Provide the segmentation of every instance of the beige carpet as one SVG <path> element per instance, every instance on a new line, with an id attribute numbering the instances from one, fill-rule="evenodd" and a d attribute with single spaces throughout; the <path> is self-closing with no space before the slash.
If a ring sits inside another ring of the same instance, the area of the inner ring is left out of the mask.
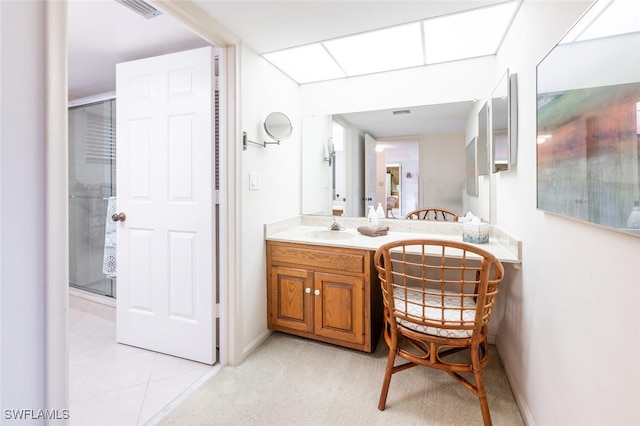
<path id="1" fill-rule="evenodd" d="M 206 382 L 161 421 L 161 425 L 438 425 L 482 425 L 482 418 L 479 403 L 475 396 L 446 373 L 421 367 L 416 367 L 396 374 L 392 377 L 386 410 L 382 412 L 376 409 L 388 350 L 382 338 L 375 353 L 368 354 L 275 332 L 241 366 L 224 368 Z M 524 425 L 495 348 L 491 346 L 490 362 L 483 371 L 492 418 L 494 425 Z"/>

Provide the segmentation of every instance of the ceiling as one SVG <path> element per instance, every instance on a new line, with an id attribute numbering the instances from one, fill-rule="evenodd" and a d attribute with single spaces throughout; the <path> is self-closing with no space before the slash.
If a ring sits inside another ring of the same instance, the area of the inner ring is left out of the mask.
<path id="1" fill-rule="evenodd" d="M 241 39 L 244 44 L 259 54 L 386 27 L 505 2 L 488 0 L 392 1 L 364 0 L 352 1 L 308 0 L 286 1 L 243 1 L 191 0 Z M 149 20 L 140 16 L 113 0 L 69 0 L 69 90 L 71 99 L 113 91 L 115 87 L 115 64 L 121 62 L 208 45 L 185 26 L 165 13 Z M 351 123 L 368 131 L 375 137 L 380 137 L 452 131 L 464 131 L 464 122 L 471 106 L 471 102 L 435 107 L 412 108 L 412 114 L 406 118 L 380 112 L 344 115 Z M 406 121 L 401 130 L 392 130 L 394 122 L 387 122 L 395 117 Z M 438 125 L 433 128 L 417 128 L 418 123 Z"/>
<path id="2" fill-rule="evenodd" d="M 310 0 L 284 1 L 192 0 L 199 6 L 232 32 L 239 36 L 245 44 L 260 54 L 335 38 L 416 21 L 437 16 L 445 15 L 505 2 L 507 0 L 468 0 L 464 1 L 448 0 L 386 0 Z"/>
<path id="3" fill-rule="evenodd" d="M 69 90 L 71 98 L 90 96 L 108 92 L 115 90 L 115 64 L 132 60 L 209 45 L 171 16 L 164 14 L 150 20 L 140 16 L 113 0 L 68 0 L 68 62 Z"/>
<path id="4" fill-rule="evenodd" d="M 473 101 L 443 104 L 415 106 L 374 111 L 340 114 L 341 117 L 360 130 L 376 138 L 391 138 L 399 136 L 414 136 L 426 133 L 446 133 L 458 131 L 464 131 L 467 117 L 473 105 Z M 429 123 L 429 131 L 425 132 L 425 123 Z"/>

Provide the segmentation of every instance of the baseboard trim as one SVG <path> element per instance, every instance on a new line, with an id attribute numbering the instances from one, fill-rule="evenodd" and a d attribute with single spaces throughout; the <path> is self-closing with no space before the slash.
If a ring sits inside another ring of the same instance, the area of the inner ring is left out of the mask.
<path id="1" fill-rule="evenodd" d="M 83 291 L 78 289 L 70 288 L 69 291 L 69 307 L 105 319 L 116 322 L 116 303 L 115 299 Z"/>
<path id="2" fill-rule="evenodd" d="M 524 421 L 527 426 L 535 426 L 535 423 L 527 404 L 525 399 L 519 389 L 514 386 L 515 383 L 514 378 L 509 365 L 505 361 L 505 359 L 502 355 L 500 339 L 496 337 L 495 342 L 496 349 L 501 361 L 513 394 Z"/>
<path id="3" fill-rule="evenodd" d="M 239 362 L 241 363 L 252 353 L 261 345 L 266 341 L 266 340 L 273 332 L 273 330 L 266 329 L 261 333 L 243 349 L 242 356 L 242 360 Z"/>
<path id="4" fill-rule="evenodd" d="M 169 413 L 176 408 L 211 378 L 221 371 L 222 367 L 220 363 L 217 363 L 212 366 L 211 370 L 199 378 L 159 412 L 150 419 L 145 425 L 156 425 L 163 419 L 168 416 Z"/>

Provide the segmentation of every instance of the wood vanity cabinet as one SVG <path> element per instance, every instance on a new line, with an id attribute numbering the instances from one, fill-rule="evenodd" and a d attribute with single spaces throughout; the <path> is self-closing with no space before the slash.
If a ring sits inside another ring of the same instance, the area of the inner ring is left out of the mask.
<path id="1" fill-rule="evenodd" d="M 378 342 L 383 320 L 382 302 L 379 279 L 373 263 L 373 252 L 366 250 L 281 242 L 267 241 L 267 270 L 268 328 L 363 351 L 373 352 Z"/>

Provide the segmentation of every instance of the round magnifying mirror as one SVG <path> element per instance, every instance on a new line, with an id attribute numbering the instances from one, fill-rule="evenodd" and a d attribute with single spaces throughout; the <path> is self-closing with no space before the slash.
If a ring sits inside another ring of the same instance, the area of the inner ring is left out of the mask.
<path id="1" fill-rule="evenodd" d="M 293 130 L 291 122 L 289 118 L 284 113 L 278 112 L 272 112 L 267 116 L 265 120 L 264 125 L 265 130 L 270 137 L 278 141 L 286 139 L 291 135 Z"/>

